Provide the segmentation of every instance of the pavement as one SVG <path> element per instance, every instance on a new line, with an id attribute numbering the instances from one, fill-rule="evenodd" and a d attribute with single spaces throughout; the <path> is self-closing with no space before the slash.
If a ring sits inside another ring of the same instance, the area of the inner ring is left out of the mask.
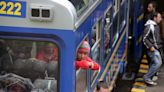
<path id="1" fill-rule="evenodd" d="M 157 86 L 148 86 L 146 87 L 145 92 L 164 92 L 164 66 L 162 66 L 158 75 L 158 80 L 155 82 L 157 82 Z"/>

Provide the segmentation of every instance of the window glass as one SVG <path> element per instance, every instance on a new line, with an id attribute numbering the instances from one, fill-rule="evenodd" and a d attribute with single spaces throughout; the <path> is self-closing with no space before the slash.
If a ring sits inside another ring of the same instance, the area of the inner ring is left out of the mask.
<path id="1" fill-rule="evenodd" d="M 104 34 L 104 60 L 106 61 L 107 60 L 111 50 L 110 45 L 110 29 L 112 28 L 107 29 L 109 30 L 103 30 L 105 31 Z"/>
<path id="2" fill-rule="evenodd" d="M 119 0 L 114 0 L 114 15 L 118 12 L 119 6 Z"/>
<path id="3" fill-rule="evenodd" d="M 104 23 L 104 27 L 107 29 L 110 25 L 112 21 L 112 7 L 110 7 L 107 11 L 105 15 L 105 16 L 104 20 L 105 18 Z"/>
<path id="4" fill-rule="evenodd" d="M 109 56 L 110 50 L 110 34 L 112 19 L 112 7 L 109 7 L 109 8 L 106 13 L 105 15 L 104 22 L 104 53 L 105 51 L 104 57 L 104 61 L 106 61 L 108 56 Z"/>
<path id="5" fill-rule="evenodd" d="M 76 13 L 77 11 L 78 17 L 83 11 L 84 13 L 84 9 L 85 11 L 87 7 L 92 5 L 96 0 L 69 0 L 74 6 L 76 9 Z"/>
<path id="6" fill-rule="evenodd" d="M 92 54 L 91 52 L 92 56 L 91 54 L 93 60 L 97 62 L 99 62 L 100 54 L 100 48 L 101 42 L 100 44 L 101 40 L 101 35 L 102 21 L 102 17 L 92 28 L 92 45 L 91 50 Z"/>
<path id="7" fill-rule="evenodd" d="M 112 47 L 114 45 L 118 38 L 118 12 L 114 18 L 113 23 L 113 27 L 112 38 L 112 43 L 113 41 L 112 45 L 113 43 Z"/>
<path id="8" fill-rule="evenodd" d="M 123 26 L 125 25 L 126 13 L 126 3 L 124 2 L 121 3 L 120 14 L 120 31 L 121 31 Z"/>
<path id="9" fill-rule="evenodd" d="M 100 52 L 101 38 L 102 24 L 102 18 L 100 18 L 96 24 L 92 27 L 92 32 L 93 33 L 95 33 L 96 33 L 96 37 L 93 36 L 93 34 L 92 35 L 92 43 L 91 52 L 91 56 L 94 61 L 98 63 L 101 63 L 99 62 L 100 60 L 101 55 L 100 57 Z M 93 82 L 95 78 L 98 73 L 98 71 L 91 71 L 91 82 Z M 96 40 L 93 40 L 94 39 Z"/>
<path id="10" fill-rule="evenodd" d="M 58 70 L 58 66 L 59 58 L 58 60 L 59 49 L 57 45 L 55 43 L 42 41 L 37 41 L 17 39 L 0 39 L 1 48 L 0 49 L 1 50 L 0 57 L 0 86 L 1 84 L 0 89 L 4 91 L 5 92 L 14 92 L 19 90 L 19 92 L 30 92 L 32 89 L 32 91 L 39 90 L 39 89 L 44 91 L 46 90 L 49 92 L 57 92 L 57 88 Z M 36 89 L 33 89 L 32 85 L 34 85 L 34 88 Z M 7 81 L 8 83 L 5 82 Z"/>

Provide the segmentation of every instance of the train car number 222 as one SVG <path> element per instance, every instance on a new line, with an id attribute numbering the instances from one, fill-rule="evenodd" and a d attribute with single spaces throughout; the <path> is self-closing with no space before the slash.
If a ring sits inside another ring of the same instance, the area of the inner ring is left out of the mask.
<path id="1" fill-rule="evenodd" d="M 6 0 L 4 1 L 0 1 L 0 16 L 4 16 L 19 17 L 23 17 L 23 19 L 26 15 L 26 2 L 18 1 L 8 0 L 10 1 Z"/>

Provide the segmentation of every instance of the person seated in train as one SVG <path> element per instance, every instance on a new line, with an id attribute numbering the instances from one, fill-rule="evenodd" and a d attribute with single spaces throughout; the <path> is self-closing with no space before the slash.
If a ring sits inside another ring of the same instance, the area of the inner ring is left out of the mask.
<path id="1" fill-rule="evenodd" d="M 76 69 L 82 68 L 80 69 L 86 69 L 99 70 L 100 69 L 100 65 L 94 61 L 89 57 L 90 50 L 90 46 L 88 42 L 87 41 L 83 41 L 81 45 L 78 50 L 77 54 L 76 63 Z"/>
<path id="2" fill-rule="evenodd" d="M 13 60 L 22 59 L 27 59 L 31 57 L 32 43 L 31 41 L 17 40 L 6 40 L 6 42 L 8 47 L 7 50 L 8 48 L 8 53 L 11 55 Z"/>
<path id="3" fill-rule="evenodd" d="M 51 61 L 58 61 L 58 51 L 57 47 L 53 44 L 52 43 L 48 43 L 43 49 L 44 50 L 39 51 L 36 56 L 36 59 L 46 61 L 44 62 L 49 63 Z"/>
<path id="4" fill-rule="evenodd" d="M 0 39 L 0 57 L 7 53 L 7 49 L 6 46 L 7 48 L 6 42 L 2 39 Z"/>
<path id="5" fill-rule="evenodd" d="M 96 87 L 96 92 L 109 92 L 109 89 L 108 84 L 103 81 L 99 81 Z"/>

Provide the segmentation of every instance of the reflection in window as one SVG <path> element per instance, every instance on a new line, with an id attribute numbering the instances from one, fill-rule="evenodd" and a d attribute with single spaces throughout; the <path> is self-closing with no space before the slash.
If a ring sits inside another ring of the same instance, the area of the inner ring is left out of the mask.
<path id="1" fill-rule="evenodd" d="M 104 37 L 104 50 L 105 54 L 104 57 L 105 61 L 109 58 L 107 58 L 109 55 L 111 50 L 110 47 L 110 28 L 107 30 L 105 30 Z"/>
<path id="2" fill-rule="evenodd" d="M 102 19 L 103 18 L 99 19 L 97 23 L 92 27 L 92 42 L 91 53 L 92 59 L 98 63 L 101 63 L 99 62 L 100 60 L 100 52 L 101 38 L 102 23 Z M 97 71 L 91 71 L 91 81 L 92 83 L 98 73 Z"/>
<path id="3" fill-rule="evenodd" d="M 104 53 L 105 51 L 104 58 L 106 62 L 108 55 L 109 57 L 110 49 L 110 32 L 112 20 L 112 7 L 110 7 L 107 11 L 105 15 L 105 16 L 104 20 L 105 18 L 104 23 Z M 103 61 L 103 63 L 104 63 L 104 62 Z"/>
<path id="4" fill-rule="evenodd" d="M 97 36 L 96 30 L 96 26 L 95 25 L 92 29 L 92 34 L 91 32 L 92 38 L 92 46 L 95 44 Z"/>
<path id="5" fill-rule="evenodd" d="M 95 0 L 69 0 L 75 7 L 76 9 L 76 13 L 77 11 L 78 16 L 90 5 L 92 5 L 92 2 L 93 4 Z"/>
<path id="6" fill-rule="evenodd" d="M 59 53 L 57 45 L 53 43 L 49 42 L 38 41 L 26 40 L 3 39 L 0 39 L 0 44 L 3 44 L 1 48 L 3 51 L 2 53 L 1 51 L 0 62 L 0 77 L 1 77 L 0 81 L 0 85 L 4 85 L 2 86 L 0 86 L 0 90 L 4 90 L 4 92 L 15 92 L 16 89 L 19 89 L 19 92 L 31 92 L 32 89 L 34 91 L 39 89 L 45 91 L 47 88 L 48 90 L 50 92 L 57 92 L 58 66 L 58 53 Z M 33 89 L 32 84 L 34 85 L 35 89 Z M 49 53 L 45 52 L 46 50 L 50 52 Z M 39 53 L 39 59 L 37 56 Z M 8 81 L 8 84 L 6 84 L 6 81 Z M 49 84 L 49 88 L 46 87 L 48 87 Z"/>
<path id="7" fill-rule="evenodd" d="M 107 30 L 110 25 L 112 21 L 112 8 L 111 6 L 107 12 L 106 12 L 105 16 L 104 25 Z"/>
<path id="8" fill-rule="evenodd" d="M 100 46 L 101 42 L 100 44 L 101 38 L 101 33 L 102 23 L 102 19 L 100 19 L 92 28 L 92 46 L 91 51 L 92 51 L 91 55 L 92 53 L 92 59 L 97 62 L 99 62 L 100 52 Z"/>
<path id="9" fill-rule="evenodd" d="M 114 15 L 118 12 L 119 6 L 119 1 L 118 0 L 114 0 Z"/>
<path id="10" fill-rule="evenodd" d="M 120 10 L 120 32 L 122 28 L 125 24 L 126 14 L 126 3 L 124 3 L 126 2 L 122 3 Z"/>
<path id="11" fill-rule="evenodd" d="M 117 30 L 118 26 L 118 12 L 114 18 L 113 23 L 113 27 L 112 40 L 113 44 L 112 47 L 114 45 L 118 38 L 118 28 Z"/>

